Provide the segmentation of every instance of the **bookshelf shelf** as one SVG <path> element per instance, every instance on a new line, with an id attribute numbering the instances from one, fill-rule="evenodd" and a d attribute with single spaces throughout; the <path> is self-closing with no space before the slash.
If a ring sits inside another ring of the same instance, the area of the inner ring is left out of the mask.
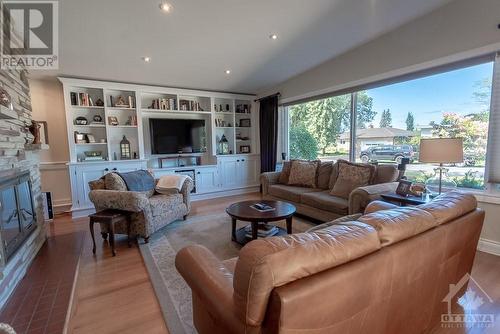
<path id="1" fill-rule="evenodd" d="M 104 109 L 104 106 L 85 106 L 75 105 L 71 105 L 72 108 L 79 109 Z"/>

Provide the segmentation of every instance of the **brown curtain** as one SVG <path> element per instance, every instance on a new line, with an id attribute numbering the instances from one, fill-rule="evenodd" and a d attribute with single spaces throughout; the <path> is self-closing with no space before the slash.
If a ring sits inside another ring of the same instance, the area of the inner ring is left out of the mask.
<path id="1" fill-rule="evenodd" d="M 259 120 L 260 138 L 261 172 L 266 172 L 275 171 L 276 167 L 277 155 L 278 122 L 278 95 L 267 97 L 260 100 L 260 116 Z"/>

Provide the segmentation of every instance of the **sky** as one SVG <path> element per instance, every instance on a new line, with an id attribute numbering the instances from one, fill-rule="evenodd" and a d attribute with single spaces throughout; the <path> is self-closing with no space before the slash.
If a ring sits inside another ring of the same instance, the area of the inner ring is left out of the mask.
<path id="1" fill-rule="evenodd" d="M 415 125 L 427 125 L 431 121 L 440 122 L 443 112 L 455 112 L 464 115 L 481 111 L 485 108 L 473 98 L 473 92 L 477 90 L 475 84 L 485 78 L 491 79 L 493 71 L 493 62 L 491 62 L 423 78 L 373 89 L 367 90 L 367 94 L 373 98 L 373 108 L 377 113 L 373 125 L 378 128 L 382 111 L 387 108 L 391 109 L 393 127 L 406 129 L 406 119 L 408 112 L 412 112 L 415 118 Z"/>

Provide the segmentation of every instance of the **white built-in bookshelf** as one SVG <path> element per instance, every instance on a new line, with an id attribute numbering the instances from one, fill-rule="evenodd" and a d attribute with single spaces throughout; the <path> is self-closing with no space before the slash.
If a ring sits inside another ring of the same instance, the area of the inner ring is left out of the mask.
<path id="1" fill-rule="evenodd" d="M 71 163 L 102 161 L 115 161 L 122 160 L 120 154 L 120 143 L 124 136 L 130 143 L 132 160 L 157 159 L 149 151 L 148 118 L 192 118 L 205 119 L 207 145 L 205 155 L 220 156 L 220 142 L 223 136 L 227 139 L 229 147 L 229 155 L 258 153 L 257 126 L 258 119 L 253 100 L 254 96 L 140 85 L 69 78 L 59 78 L 63 85 Z"/>

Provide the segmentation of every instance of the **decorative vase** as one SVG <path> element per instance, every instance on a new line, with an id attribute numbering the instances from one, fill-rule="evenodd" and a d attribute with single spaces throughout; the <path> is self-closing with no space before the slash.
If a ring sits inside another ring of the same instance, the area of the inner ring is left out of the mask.
<path id="1" fill-rule="evenodd" d="M 35 144 L 41 144 L 40 135 L 40 129 L 41 125 L 37 122 L 36 121 L 32 121 L 31 125 L 29 128 L 30 133 L 32 134 L 34 138 L 32 143 Z"/>

